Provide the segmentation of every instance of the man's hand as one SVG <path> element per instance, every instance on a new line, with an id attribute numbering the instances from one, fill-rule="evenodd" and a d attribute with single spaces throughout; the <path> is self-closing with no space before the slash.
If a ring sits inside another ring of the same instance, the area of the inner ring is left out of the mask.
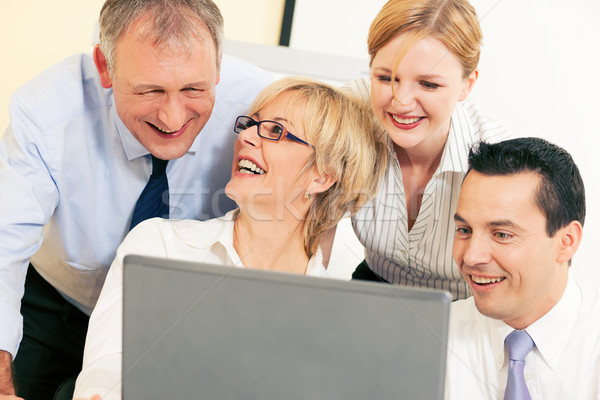
<path id="1" fill-rule="evenodd" d="M 12 374 L 12 358 L 11 354 L 5 351 L 0 350 L 0 400 L 19 399 L 15 396 L 15 392 Z"/>
<path id="2" fill-rule="evenodd" d="M 77 400 L 102 400 L 100 396 L 96 394 L 96 395 L 93 396 L 89 399 L 74 399 Z M 12 399 L 4 399 L 1 397 L 0 396 L 0 400 L 14 400 Z M 17 400 L 16 398 L 15 400 Z"/>

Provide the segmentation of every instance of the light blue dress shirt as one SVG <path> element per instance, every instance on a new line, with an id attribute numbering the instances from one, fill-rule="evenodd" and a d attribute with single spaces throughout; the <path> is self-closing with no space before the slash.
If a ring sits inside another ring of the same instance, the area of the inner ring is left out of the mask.
<path id="1" fill-rule="evenodd" d="M 69 301 L 88 315 L 95 305 L 107 272 L 119 245 L 127 233 L 134 206 L 151 173 L 151 160 L 148 152 L 129 132 L 117 115 L 111 90 L 102 88 L 91 54 L 73 56 L 50 68 L 18 90 L 10 100 L 10 125 L 0 141 L 0 349 L 8 351 L 14 356 L 22 335 L 20 305 L 28 262 Z M 167 168 L 170 191 L 170 218 L 187 218 L 203 220 L 223 215 L 235 206 L 225 195 L 224 188 L 231 175 L 233 146 L 236 136 L 232 129 L 236 116 L 246 114 L 249 106 L 261 89 L 273 79 L 270 74 L 241 60 L 223 55 L 220 83 L 216 86 L 216 100 L 211 117 L 187 153 L 182 158 L 170 161 Z"/>

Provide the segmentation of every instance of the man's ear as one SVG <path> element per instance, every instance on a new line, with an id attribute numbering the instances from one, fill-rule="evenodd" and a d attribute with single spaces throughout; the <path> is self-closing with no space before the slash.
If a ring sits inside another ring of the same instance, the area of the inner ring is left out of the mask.
<path id="1" fill-rule="evenodd" d="M 307 191 L 311 194 L 316 194 L 324 192 L 328 190 L 337 180 L 332 179 L 329 175 L 324 175 L 322 176 L 318 176 L 314 178 L 308 186 Z"/>
<path id="2" fill-rule="evenodd" d="M 102 87 L 108 89 L 112 87 L 112 80 L 109 74 L 106 59 L 98 44 L 94 48 L 93 52 L 93 56 L 96 67 L 99 74 Z"/>
<path id="3" fill-rule="evenodd" d="M 458 101 L 462 101 L 466 99 L 468 97 L 472 90 L 478 78 L 478 73 L 479 73 L 478 69 L 475 69 L 465 80 L 463 89 L 459 97 Z"/>
<path id="4" fill-rule="evenodd" d="M 558 230 L 554 235 L 559 235 L 557 239 L 559 239 L 559 246 L 557 254 L 557 262 L 562 263 L 567 262 L 572 259 L 577 250 L 582 239 L 582 224 L 578 221 L 572 221 L 568 225 Z"/>

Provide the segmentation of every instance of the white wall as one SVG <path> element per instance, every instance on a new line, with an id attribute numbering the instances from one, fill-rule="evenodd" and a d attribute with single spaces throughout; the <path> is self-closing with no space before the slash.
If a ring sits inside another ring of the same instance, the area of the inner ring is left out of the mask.
<path id="1" fill-rule="evenodd" d="M 600 140 L 600 125 L 597 121 L 600 114 L 600 78 L 600 53 L 597 42 L 600 37 L 600 3 L 594 0 L 574 0 L 567 2 L 560 0 L 471 0 L 479 14 L 484 37 L 479 80 L 471 97 L 485 113 L 509 126 L 518 136 L 539 136 L 561 145 L 571 153 L 579 166 L 586 184 L 587 206 L 588 212 L 585 225 L 583 242 L 573 262 L 573 270 L 581 280 L 600 285 L 600 274 L 595 247 L 600 239 L 600 183 L 595 177 L 597 167 L 593 163 Z M 366 58 L 366 37 L 369 23 L 386 0 L 374 0 L 367 2 L 359 0 L 296 0 L 296 20 L 293 28 L 291 46 L 295 48 Z"/>
<path id="2" fill-rule="evenodd" d="M 600 239 L 600 182 L 596 177 L 598 166 L 593 163 L 600 140 L 600 125 L 598 121 L 600 102 L 597 96 L 600 91 L 600 57 L 597 41 L 600 36 L 600 3 L 593 0 L 577 0 L 566 2 L 557 0 L 511 1 L 499 1 L 496 7 L 480 7 L 491 10 L 482 16 L 481 23 L 484 33 L 484 53 L 480 64 L 481 75 L 473 97 L 485 112 L 505 122 L 521 136 L 539 136 L 558 144 L 569 151 L 579 166 L 586 186 L 587 213 L 583 242 L 573 262 L 573 270 L 581 280 L 600 285 L 600 268 L 595 247 Z M 478 1 L 483 4 L 492 2 Z"/>

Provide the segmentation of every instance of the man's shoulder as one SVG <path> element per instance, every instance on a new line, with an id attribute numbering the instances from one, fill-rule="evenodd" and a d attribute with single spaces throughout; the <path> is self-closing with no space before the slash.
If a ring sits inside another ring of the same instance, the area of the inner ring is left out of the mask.
<path id="1" fill-rule="evenodd" d="M 268 72 L 244 60 L 228 55 L 223 55 L 220 74 L 220 80 L 216 87 L 216 101 L 238 102 L 251 103 L 262 89 L 274 80 L 274 77 Z"/>
<path id="2" fill-rule="evenodd" d="M 11 106 L 24 108 L 26 112 L 34 116 L 39 122 L 50 126 L 81 114 L 91 109 L 111 105 L 111 95 L 112 91 L 102 88 L 96 68 L 91 54 L 81 53 L 69 57 L 49 67 L 34 78 L 20 87 L 11 97 Z"/>
<path id="3" fill-rule="evenodd" d="M 233 81 L 239 81 L 247 79 L 269 82 L 273 80 L 273 76 L 265 70 L 251 63 L 240 58 L 224 54 L 222 58 L 221 69 L 221 79 L 225 78 L 228 82 Z"/>

